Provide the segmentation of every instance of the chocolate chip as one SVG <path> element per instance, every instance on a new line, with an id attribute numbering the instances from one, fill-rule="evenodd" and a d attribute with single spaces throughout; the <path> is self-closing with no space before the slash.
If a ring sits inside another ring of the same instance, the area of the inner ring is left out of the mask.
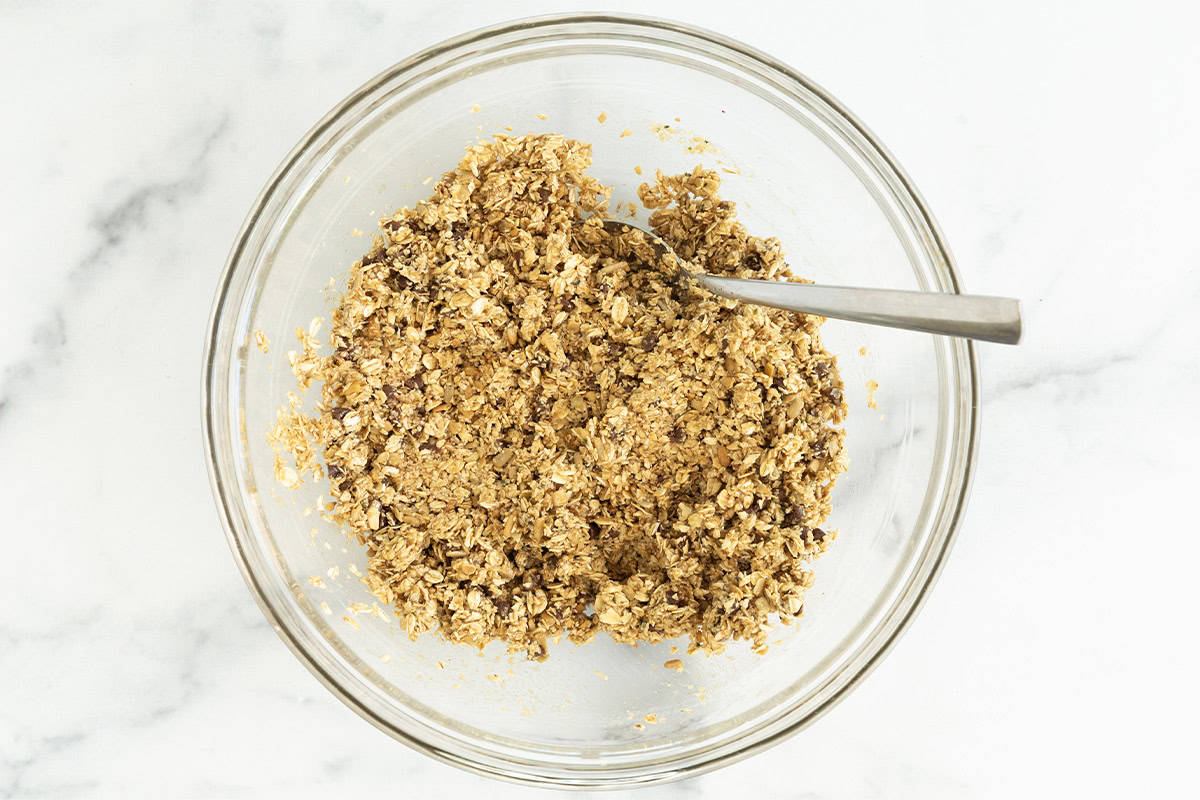
<path id="1" fill-rule="evenodd" d="M 451 235 L 456 240 L 462 240 L 466 235 L 469 229 L 466 223 L 456 222 L 451 225 Z"/>
<path id="2" fill-rule="evenodd" d="M 589 522 L 588 525 L 589 531 L 589 535 L 593 538 L 599 538 L 601 531 L 600 526 L 594 522 Z"/>
<path id="3" fill-rule="evenodd" d="M 806 510 L 801 506 L 793 506 L 784 514 L 783 524 L 787 527 L 793 527 L 801 525 L 806 520 Z"/>
<path id="4" fill-rule="evenodd" d="M 785 378 L 783 373 L 777 372 L 773 378 L 772 382 L 772 386 L 777 389 L 782 389 L 785 384 Z"/>
<path id="5" fill-rule="evenodd" d="M 841 389 L 835 388 L 830 388 L 826 394 L 828 398 L 833 404 L 838 405 L 842 403 L 844 395 Z"/>
<path id="6" fill-rule="evenodd" d="M 748 573 L 751 568 L 751 561 L 747 558 L 743 558 L 738 561 L 738 568 L 740 572 L 744 573 Z"/>
<path id="7" fill-rule="evenodd" d="M 388 400 L 393 400 L 397 397 L 398 390 L 396 387 L 390 384 L 383 384 L 381 388 Z"/>
<path id="8" fill-rule="evenodd" d="M 398 230 L 404 226 L 403 221 L 395 220 L 389 220 L 382 225 L 386 230 L 394 232 Z"/>
<path id="9" fill-rule="evenodd" d="M 614 340 L 610 340 L 608 346 L 608 352 L 611 357 L 619 357 L 624 351 L 625 345 Z"/>
<path id="10" fill-rule="evenodd" d="M 686 305 L 690 297 L 688 290 L 680 284 L 676 283 L 671 287 L 670 295 L 672 300 L 681 306 Z"/>
<path id="11" fill-rule="evenodd" d="M 551 191 L 548 187 L 542 186 L 538 191 L 539 193 L 539 197 L 542 203 L 546 203 L 549 199 L 551 195 Z"/>
<path id="12" fill-rule="evenodd" d="M 535 570 L 530 573 L 530 584 L 535 589 L 541 588 L 544 583 L 544 578 L 541 571 Z"/>
<path id="13" fill-rule="evenodd" d="M 811 530 L 811 534 L 814 541 L 819 543 L 824 541 L 826 535 L 824 531 L 819 528 L 814 528 Z"/>
<path id="14" fill-rule="evenodd" d="M 349 491 L 353 484 L 353 482 L 350 478 L 341 483 L 338 487 L 340 491 L 344 492 Z"/>
<path id="15" fill-rule="evenodd" d="M 814 371 L 819 380 L 823 380 L 828 377 L 830 371 L 830 367 L 828 363 L 822 361 L 815 364 Z"/>
<path id="16" fill-rule="evenodd" d="M 387 282 L 390 287 L 397 291 L 404 291 L 411 288 L 414 284 L 413 280 L 394 271 Z"/>
<path id="17" fill-rule="evenodd" d="M 404 381 L 404 385 L 411 390 L 419 391 L 423 391 L 425 387 L 425 383 L 421 374 L 417 374 Z"/>
<path id="18" fill-rule="evenodd" d="M 685 434 L 680 427 L 675 427 L 669 432 L 668 437 L 669 440 L 674 443 L 684 442 Z"/>
<path id="19" fill-rule="evenodd" d="M 674 591 L 668 591 L 665 596 L 667 601 L 672 604 L 676 604 L 679 602 L 680 596 L 678 592 Z"/>
<path id="20" fill-rule="evenodd" d="M 643 337 L 641 347 L 646 352 L 650 352 L 654 350 L 659 340 L 659 335 L 656 333 L 648 333 Z"/>
<path id="21" fill-rule="evenodd" d="M 570 296 L 564 295 L 559 298 L 560 308 L 565 312 L 570 312 L 574 310 L 575 306 L 574 302 Z"/>
<path id="22" fill-rule="evenodd" d="M 505 598 L 500 598 L 493 601 L 498 613 L 504 617 L 508 614 L 512 607 L 511 601 Z"/>
<path id="23" fill-rule="evenodd" d="M 350 412 L 350 409 L 343 407 L 336 407 L 331 410 L 331 415 L 335 420 L 340 421 Z"/>
<path id="24" fill-rule="evenodd" d="M 336 479 L 341 477 L 345 474 L 342 469 L 334 465 L 328 465 L 327 470 L 328 477 L 331 479 Z"/>
<path id="25" fill-rule="evenodd" d="M 419 445 L 419 450 L 427 452 L 438 452 L 439 449 L 434 439 L 428 439 Z"/>

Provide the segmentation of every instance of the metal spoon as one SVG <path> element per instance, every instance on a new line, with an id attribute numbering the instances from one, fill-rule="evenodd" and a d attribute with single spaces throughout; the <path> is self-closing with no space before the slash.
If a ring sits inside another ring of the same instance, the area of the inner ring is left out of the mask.
<path id="1" fill-rule="evenodd" d="M 743 302 L 803 313 L 896 328 L 1014 345 L 1019 343 L 1022 331 L 1019 300 L 1009 298 L 944 293 L 846 287 L 764 280 L 720 277 L 704 273 L 675 253 L 668 244 L 651 232 L 613 219 L 602 223 L 609 232 L 616 234 L 637 230 L 644 234 L 650 244 L 662 253 L 671 255 L 679 266 L 681 279 L 693 282 L 716 295 Z"/>

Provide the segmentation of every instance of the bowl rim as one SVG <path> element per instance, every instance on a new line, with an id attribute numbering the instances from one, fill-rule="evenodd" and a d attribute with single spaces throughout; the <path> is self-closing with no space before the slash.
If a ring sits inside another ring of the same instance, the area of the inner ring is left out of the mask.
<path id="1" fill-rule="evenodd" d="M 217 286 L 205 334 L 201 386 L 201 424 L 209 482 L 226 537 L 239 570 L 265 617 L 298 660 L 333 694 L 366 721 L 413 749 L 469 772 L 521 784 L 563 788 L 612 788 L 642 786 L 692 777 L 740 761 L 798 733 L 833 708 L 884 659 L 922 607 L 942 569 L 961 525 L 974 475 L 981 421 L 979 367 L 973 342 L 956 341 L 960 392 L 950 400 L 959 407 L 958 434 L 964 438 L 948 471 L 946 499 L 932 539 L 940 537 L 942 546 L 917 563 L 913 576 L 893 602 L 904 613 L 883 620 L 859 647 L 866 657 L 845 667 L 848 677 L 812 709 L 756 739 L 753 735 L 771 724 L 771 720 L 748 731 L 721 751 L 703 753 L 693 762 L 681 767 L 670 761 L 647 764 L 639 775 L 629 776 L 630 766 L 609 777 L 603 771 L 535 774 L 522 770 L 536 764 L 506 760 L 511 770 L 473 760 L 468 753 L 453 752 L 392 725 L 344 687 L 318 662 L 272 603 L 248 559 L 232 504 L 237 501 L 235 488 L 220 459 L 222 447 L 232 447 L 231 436 L 219 441 L 222 390 L 228 373 L 216 372 L 223 361 L 219 347 L 231 323 L 227 313 L 239 266 L 258 223 L 277 190 L 317 140 L 377 88 L 446 54 L 492 39 L 542 28 L 576 25 L 616 25 L 681 36 L 750 61 L 809 92 L 855 132 L 897 195 L 907 200 L 930 238 L 925 245 L 938 256 L 937 271 L 953 293 L 963 292 L 955 263 L 938 224 L 914 185 L 893 156 L 858 118 L 815 82 L 770 55 L 721 34 L 683 23 L 649 16 L 612 13 L 564 13 L 529 17 L 476 29 L 425 48 L 373 76 L 350 93 L 311 127 L 278 165 L 254 201 L 235 238 Z"/>

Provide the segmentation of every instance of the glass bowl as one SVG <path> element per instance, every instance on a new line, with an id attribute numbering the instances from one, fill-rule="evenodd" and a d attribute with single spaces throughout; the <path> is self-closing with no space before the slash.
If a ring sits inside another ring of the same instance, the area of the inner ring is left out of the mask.
<path id="1" fill-rule="evenodd" d="M 615 186 L 614 201 L 632 201 L 643 173 L 682 171 L 701 163 L 723 170 L 723 196 L 738 203 L 740 218 L 754 234 L 779 236 L 796 272 L 825 283 L 958 292 L 960 282 L 935 223 L 906 176 L 862 124 L 818 86 L 771 57 L 716 34 L 659 19 L 591 15 L 534 18 L 467 34 L 414 55 L 356 90 L 309 131 L 269 180 L 237 237 L 217 292 L 204 357 L 203 416 L 211 481 L 236 560 L 266 615 L 291 650 L 335 695 L 375 726 L 424 753 L 478 773 L 535 784 L 586 787 L 628 786 L 682 778 L 746 757 L 813 722 L 872 669 L 912 618 L 945 558 L 964 508 L 979 430 L 978 382 L 973 348 L 964 341 L 831 321 L 823 333 L 846 382 L 849 471 L 838 480 L 829 528 L 841 530 L 834 547 L 819 561 L 803 619 L 778 629 L 765 656 L 736 641 L 721 656 L 684 655 L 686 641 L 622 647 L 603 636 L 586 645 L 558 644 L 542 664 L 511 658 L 496 644 L 481 653 L 428 635 L 412 642 L 358 580 L 366 556 L 315 509 L 324 484 L 289 491 L 275 484 L 266 433 L 295 383 L 286 361 L 296 329 L 329 312 L 329 283 L 338 288 L 352 262 L 368 249 L 378 218 L 429 193 L 428 180 L 457 163 L 464 145 L 510 127 L 516 132 L 554 131 L 594 143 L 596 177 Z M 266 355 L 254 346 L 257 329 L 273 343 Z M 672 658 L 683 659 L 683 672 L 663 667 Z M 867 381 L 878 382 L 875 406 Z"/>

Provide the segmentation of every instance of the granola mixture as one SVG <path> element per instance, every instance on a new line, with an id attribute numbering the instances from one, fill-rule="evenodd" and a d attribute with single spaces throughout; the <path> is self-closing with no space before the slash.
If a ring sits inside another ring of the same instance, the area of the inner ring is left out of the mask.
<path id="1" fill-rule="evenodd" d="M 290 357 L 302 390 L 321 382 L 319 411 L 306 415 L 294 394 L 272 434 L 278 480 L 294 487 L 304 475 L 328 476 L 332 489 L 331 514 L 365 547 L 370 563 L 364 581 L 398 614 L 410 637 L 435 629 L 450 640 L 480 647 L 497 638 L 532 658 L 545 658 L 548 639 L 590 640 L 599 630 L 624 643 L 690 636 L 689 650 L 720 651 L 730 639 L 744 639 L 764 651 L 770 616 L 799 617 L 813 576 L 808 562 L 826 549 L 835 534 L 821 530 L 834 480 L 843 469 L 843 389 L 834 358 L 821 346 L 818 318 L 734 303 L 681 285 L 639 231 L 614 236 L 601 226 L 611 190 L 587 175 L 591 146 L 556 135 L 529 135 L 476 144 L 436 185 L 431 198 L 386 219 L 371 251 L 351 269 L 346 291 L 332 317 L 331 355 L 320 355 L 315 328 L 298 331 L 303 351 Z M 715 274 L 792 280 L 777 241 L 750 236 L 735 219 L 734 204 L 718 198 L 718 174 L 697 167 L 691 174 L 658 178 L 638 191 L 654 230 L 685 259 Z"/>

